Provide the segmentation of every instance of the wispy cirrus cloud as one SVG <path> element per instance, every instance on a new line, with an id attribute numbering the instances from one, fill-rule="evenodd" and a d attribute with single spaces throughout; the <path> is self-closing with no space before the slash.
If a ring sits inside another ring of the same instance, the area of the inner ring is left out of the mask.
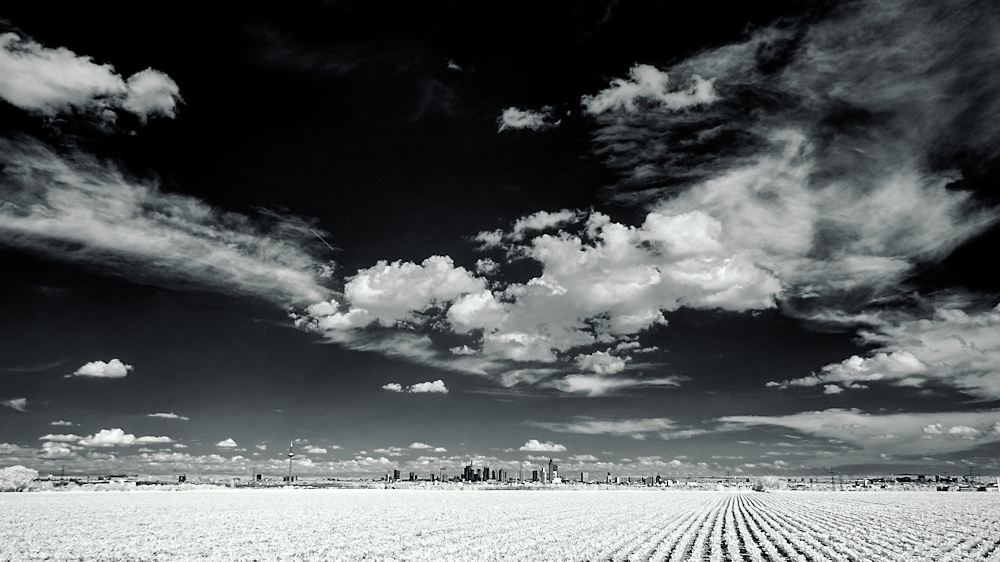
<path id="1" fill-rule="evenodd" d="M 128 277 L 174 286 L 189 284 L 231 293 L 255 296 L 280 305 L 323 300 L 327 292 L 319 283 L 330 268 L 304 250 L 317 243 L 313 227 L 301 219 L 271 215 L 256 219 L 240 214 L 220 211 L 192 197 L 165 193 L 153 182 L 133 180 L 115 166 L 78 151 L 61 155 L 32 138 L 0 139 L 0 162 L 5 168 L 0 183 L 0 244 Z"/>
<path id="2" fill-rule="evenodd" d="M 828 388 L 867 388 L 867 383 L 881 383 L 896 386 L 918 387 L 930 383 L 945 385 L 984 400 L 1000 399 L 1000 305 L 989 310 L 969 313 L 957 308 L 938 308 L 931 318 L 889 319 L 860 332 L 862 342 L 878 346 L 864 357 L 856 355 L 839 362 L 826 365 L 817 373 L 805 377 L 767 383 L 780 388 L 824 386 Z"/>
<path id="3" fill-rule="evenodd" d="M 183 421 L 187 421 L 191 418 L 179 415 L 172 412 L 166 413 L 158 412 L 160 413 L 148 414 L 147 417 L 151 417 L 167 419 L 171 419 Z"/>
<path id="4" fill-rule="evenodd" d="M 662 377 L 640 378 L 622 376 L 602 375 L 571 374 L 557 379 L 553 379 L 543 384 L 569 394 L 580 394 L 592 397 L 607 395 L 632 389 L 655 387 L 675 387 L 681 384 L 682 379 L 678 377 Z"/>
<path id="5" fill-rule="evenodd" d="M 616 419 L 601 419 L 581 417 L 568 422 L 548 422 L 526 421 L 526 425 L 543 428 L 557 433 L 571 433 L 591 435 L 604 435 L 627 436 L 637 440 L 645 439 L 647 434 L 677 429 L 676 423 L 668 418 L 638 418 Z"/>
<path id="6" fill-rule="evenodd" d="M 1000 115 L 1000 79 L 987 69 L 1000 62 L 1000 50 L 992 30 L 1000 21 L 996 12 L 977 2 L 960 2 L 942 16 L 932 5 L 914 0 L 860 2 L 843 6 L 824 17 L 756 31 L 745 41 L 710 49 L 665 69 L 672 81 L 711 80 L 714 100 L 680 112 L 624 102 L 632 92 L 661 91 L 661 72 L 650 68 L 646 79 L 619 80 L 603 112 L 596 112 L 595 152 L 622 178 L 610 195 L 668 215 L 699 211 L 719 222 L 719 245 L 771 272 L 782 282 L 785 312 L 810 317 L 831 309 L 856 312 L 875 295 L 890 293 L 919 265 L 941 259 L 958 245 L 997 223 L 997 209 L 983 209 L 965 192 L 948 188 L 964 169 L 974 173 L 998 154 L 997 130 L 986 126 Z"/>
<path id="7" fill-rule="evenodd" d="M 27 406 L 28 402 L 26 398 L 14 398 L 12 399 L 0 399 L 0 406 L 6 407 L 22 412 L 27 412 Z"/>
<path id="8" fill-rule="evenodd" d="M 843 461 L 872 461 L 886 456 L 905 455 L 918 456 L 969 450 L 984 444 L 1000 442 L 1000 410 L 962 412 L 870 414 L 857 409 L 829 409 L 774 416 L 729 416 L 718 418 L 718 422 L 744 427 L 765 426 L 783 427 L 825 439 L 834 439 L 850 446 L 853 452 L 845 452 Z"/>

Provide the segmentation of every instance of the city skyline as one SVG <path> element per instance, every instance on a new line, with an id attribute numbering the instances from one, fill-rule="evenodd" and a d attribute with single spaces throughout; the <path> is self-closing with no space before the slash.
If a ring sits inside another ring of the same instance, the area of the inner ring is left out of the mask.
<path id="1" fill-rule="evenodd" d="M 964 473 L 1000 473 L 1000 282 L 986 271 L 1000 239 L 1000 76 L 1000 7 L 971 1 L 942 6 L 918 0 L 727 2 L 705 6 L 583 0 L 548 4 L 307 2 L 206 13 L 178 9 L 151 19 L 123 8 L 121 21 L 79 6 L 22 5 L 0 13 L 0 425 L 0 465 L 77 474 L 248 474 L 254 465 L 272 473 L 370 478 L 390 472 L 459 474 L 471 462 L 498 468 L 553 460 L 568 473 L 639 475 Z"/>

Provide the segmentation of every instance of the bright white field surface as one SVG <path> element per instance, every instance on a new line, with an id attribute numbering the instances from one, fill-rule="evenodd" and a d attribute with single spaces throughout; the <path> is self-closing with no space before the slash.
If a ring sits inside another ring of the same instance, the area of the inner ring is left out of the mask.
<path id="1" fill-rule="evenodd" d="M 0 560 L 470 560 L 592 560 L 949 561 L 1000 560 L 1000 494 L 911 492 L 893 493 L 808 492 L 762 493 L 623 491 L 509 491 L 300 490 L 236 491 L 45 493 L 0 494 Z"/>

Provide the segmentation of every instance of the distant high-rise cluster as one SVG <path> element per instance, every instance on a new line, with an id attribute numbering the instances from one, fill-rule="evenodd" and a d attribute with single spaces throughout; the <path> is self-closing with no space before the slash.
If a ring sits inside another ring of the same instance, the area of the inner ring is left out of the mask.
<path id="1" fill-rule="evenodd" d="M 577 483 L 588 484 L 598 484 L 600 480 L 592 480 L 589 472 L 579 472 L 567 477 L 560 476 L 559 467 L 552 458 L 547 463 L 535 468 L 520 465 L 514 473 L 502 468 L 492 468 L 487 465 L 476 467 L 472 461 L 465 465 L 460 475 L 449 478 L 442 467 L 437 474 L 431 473 L 423 479 L 416 473 L 409 472 L 405 481 L 412 482 L 435 482 L 509 484 L 540 484 L 544 485 Z M 615 477 L 609 472 L 603 480 L 603 484 L 635 486 L 670 486 L 672 481 L 662 479 L 659 475 L 651 476 L 625 477 L 619 476 Z M 402 481 L 403 474 L 398 469 L 384 475 L 383 480 L 388 484 Z"/>

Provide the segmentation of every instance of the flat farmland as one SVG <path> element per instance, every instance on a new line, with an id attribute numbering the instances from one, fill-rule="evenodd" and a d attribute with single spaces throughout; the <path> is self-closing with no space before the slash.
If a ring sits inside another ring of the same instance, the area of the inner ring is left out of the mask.
<path id="1" fill-rule="evenodd" d="M 1000 494 L 897 492 L 789 492 L 761 493 L 644 491 L 222 490 L 174 492 L 0 493 L 0 560 L 390 560 L 687 561 L 949 561 L 1000 560 Z"/>

